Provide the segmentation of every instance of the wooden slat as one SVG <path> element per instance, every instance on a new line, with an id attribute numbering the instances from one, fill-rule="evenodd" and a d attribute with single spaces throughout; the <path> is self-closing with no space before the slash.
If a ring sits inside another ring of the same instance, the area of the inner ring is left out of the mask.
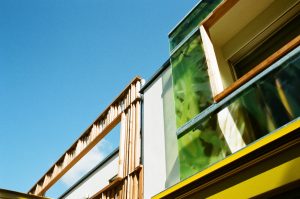
<path id="1" fill-rule="evenodd" d="M 125 150 L 124 159 L 125 159 L 124 166 L 124 176 L 127 176 L 128 174 L 128 170 L 129 154 L 129 142 L 130 134 L 129 136 L 130 126 L 130 115 L 131 109 L 129 109 L 126 116 L 126 135 L 125 139 L 126 141 L 124 146 Z M 127 184 L 127 181 L 126 182 Z"/>
<path id="2" fill-rule="evenodd" d="M 124 164 L 125 160 L 124 158 L 125 154 L 125 150 L 124 145 L 125 147 L 126 130 L 126 118 L 125 113 L 122 113 L 121 120 L 120 138 L 119 156 L 118 177 L 124 177 Z"/>
<path id="3" fill-rule="evenodd" d="M 214 97 L 214 102 L 218 102 L 224 98 L 237 89 L 248 81 L 259 73 L 266 69 L 268 67 L 283 56 L 289 52 L 300 44 L 300 35 L 296 37 L 277 51 L 271 55 L 266 59 L 256 66 L 243 76 L 232 84 L 227 88 L 223 91 L 215 96 Z"/>
<path id="4" fill-rule="evenodd" d="M 140 193 L 140 186 L 144 183 L 140 181 L 140 171 L 143 167 L 139 163 L 141 146 L 140 146 L 140 141 L 136 141 L 140 138 L 140 117 L 139 119 L 140 111 L 140 97 L 138 93 L 141 85 L 135 84 L 137 86 L 132 86 L 130 90 L 126 96 L 126 104 L 130 104 L 122 114 L 121 118 L 120 144 L 119 161 L 119 165 L 118 178 L 122 180 L 122 184 L 108 189 L 101 190 L 91 198 L 96 199 L 97 196 L 106 195 L 111 198 L 115 197 L 117 194 L 117 198 L 121 198 L 128 199 L 126 198 L 134 199 L 141 198 Z M 115 194 L 111 194 L 115 190 L 117 190 Z"/>
<path id="5" fill-rule="evenodd" d="M 144 175 L 143 166 L 141 166 L 141 169 L 139 171 L 139 186 L 138 195 L 138 199 L 142 199 L 144 194 L 143 192 L 144 190 Z"/>
<path id="6" fill-rule="evenodd" d="M 69 170 L 86 154 L 100 141 L 103 137 L 119 123 L 120 119 L 120 117 L 118 117 L 108 125 L 103 131 L 100 135 L 99 135 L 86 147 L 73 159 L 69 162 L 69 164 L 64 167 L 53 179 L 51 179 L 47 185 L 42 187 L 38 192 L 39 193 L 35 193 L 35 195 L 44 195 L 45 192 L 54 184 Z"/>
<path id="7" fill-rule="evenodd" d="M 125 89 L 116 99 L 115 101 L 109 105 L 92 124 L 87 129 L 80 137 L 59 159 L 46 173 L 29 191 L 30 194 L 40 195 L 44 195 L 47 190 L 55 183 L 87 153 L 107 134 L 120 122 L 122 112 L 126 111 L 130 112 L 131 103 L 135 103 L 141 99 L 136 97 L 138 95 L 130 94 L 131 90 L 136 90 L 135 84 L 141 81 L 140 77 L 136 77 Z M 130 132 L 130 129 L 126 130 Z"/>
<path id="8" fill-rule="evenodd" d="M 117 177 L 110 183 L 110 184 L 106 186 L 91 197 L 91 199 L 95 199 L 99 197 L 105 192 L 108 190 L 109 190 L 119 185 L 123 180 L 123 178 Z"/>
<path id="9" fill-rule="evenodd" d="M 140 118 L 141 120 L 140 113 L 140 102 L 137 102 L 136 105 L 137 110 L 136 113 L 136 120 L 137 118 L 136 127 L 137 130 L 136 135 L 136 139 L 135 143 L 136 147 L 135 160 L 135 166 L 138 166 L 140 164 L 141 150 L 141 140 L 140 129 L 141 131 L 140 126 Z"/>
<path id="10" fill-rule="evenodd" d="M 122 199 L 123 198 L 122 194 L 123 195 L 122 191 L 123 189 L 123 183 L 120 187 L 119 185 L 118 192 L 118 199 Z"/>
<path id="11" fill-rule="evenodd" d="M 138 165 L 133 171 L 123 178 L 119 177 L 117 177 L 108 185 L 100 190 L 95 194 L 91 197 L 91 199 L 95 199 L 100 197 L 101 195 L 106 194 L 108 190 L 115 189 L 120 185 L 120 189 L 125 190 L 126 190 L 127 184 L 128 186 L 128 181 L 129 177 L 137 176 L 138 174 L 139 178 L 139 190 L 140 188 L 140 184 L 142 184 L 140 180 L 142 179 L 140 177 L 143 167 L 142 165 Z M 121 195 L 123 195 L 125 194 L 124 191 L 120 191 L 118 191 L 120 195 L 120 192 L 121 192 Z M 129 192 L 126 192 L 127 196 Z M 130 196 L 129 198 L 131 198 Z"/>

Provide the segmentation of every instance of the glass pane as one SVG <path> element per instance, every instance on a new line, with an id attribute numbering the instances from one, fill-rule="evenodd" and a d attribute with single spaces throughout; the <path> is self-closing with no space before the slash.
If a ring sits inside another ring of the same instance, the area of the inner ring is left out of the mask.
<path id="1" fill-rule="evenodd" d="M 181 179 L 188 177 L 230 154 L 235 152 L 246 146 L 256 140 L 275 130 L 300 116 L 300 97 L 299 93 L 300 81 L 300 52 L 291 57 L 276 69 L 237 96 L 217 111 L 212 113 L 209 117 L 199 123 L 199 126 L 192 131 L 179 138 L 179 144 L 180 172 Z"/>
<path id="2" fill-rule="evenodd" d="M 218 119 L 215 115 L 201 123 L 201 126 L 189 132 L 183 136 L 178 140 L 179 151 L 180 169 L 180 179 L 182 180 L 196 173 L 205 168 L 209 165 L 217 161 L 222 159 L 227 156 L 230 152 L 221 130 L 217 124 L 218 123 Z"/>
<path id="3" fill-rule="evenodd" d="M 176 121 L 175 108 L 173 90 L 172 74 L 172 70 L 171 66 L 162 74 L 162 84 L 163 88 L 162 93 L 163 104 L 164 126 L 165 145 L 166 165 L 166 178 L 165 187 L 169 187 L 174 184 L 180 180 L 179 175 L 179 166 L 177 141 L 176 126 Z"/>
<path id="4" fill-rule="evenodd" d="M 173 54 L 171 58 L 173 79 L 173 88 L 175 104 L 176 117 L 176 121 L 177 129 L 183 125 L 210 105 L 213 103 L 212 96 L 207 69 L 207 65 L 203 50 L 201 41 L 199 31 L 198 31 L 179 49 Z"/>
<path id="5" fill-rule="evenodd" d="M 222 0 L 202 0 L 186 18 L 169 34 L 170 48 L 171 51 L 189 34 L 193 29 L 197 27 L 202 20 L 219 4 Z"/>
<path id="6" fill-rule="evenodd" d="M 256 49 L 251 51 L 251 53 L 244 57 L 236 63 L 233 63 L 235 72 L 238 78 L 240 78 L 265 59 L 277 51 L 281 48 L 287 43 L 289 42 L 300 34 L 300 15 L 299 15 L 282 27 L 279 31 L 275 32 L 267 39 L 260 44 Z"/>

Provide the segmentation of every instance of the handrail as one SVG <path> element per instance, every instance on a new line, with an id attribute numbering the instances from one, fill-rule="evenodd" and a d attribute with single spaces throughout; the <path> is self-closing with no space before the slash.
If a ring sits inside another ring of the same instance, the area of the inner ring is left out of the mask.
<path id="1" fill-rule="evenodd" d="M 252 78 L 267 68 L 273 63 L 286 54 L 300 44 L 300 35 L 299 35 L 293 39 L 277 51 L 271 55 L 248 72 L 236 81 L 223 91 L 215 96 L 214 95 L 214 100 L 215 102 L 219 102 L 221 100 L 240 87 Z"/>

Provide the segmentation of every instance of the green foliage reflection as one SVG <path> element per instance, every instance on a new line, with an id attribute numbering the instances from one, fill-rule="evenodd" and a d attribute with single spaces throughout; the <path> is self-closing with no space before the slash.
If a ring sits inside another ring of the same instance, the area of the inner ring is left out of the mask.
<path id="1" fill-rule="evenodd" d="M 232 152 L 235 152 L 279 128 L 300 116 L 300 98 L 299 91 L 300 81 L 299 77 L 300 73 L 300 53 L 290 57 L 276 69 L 255 83 L 250 87 L 244 90 L 237 96 L 225 104 L 223 108 L 211 113 L 208 118 L 200 122 L 198 127 L 179 138 L 178 143 L 179 147 L 180 173 L 181 179 L 186 178 L 202 170 L 212 164 L 222 159 Z"/>
<path id="2" fill-rule="evenodd" d="M 180 178 L 184 179 L 196 173 L 210 165 L 222 159 L 227 156 L 230 152 L 226 142 L 222 133 L 217 123 L 217 117 L 215 116 L 210 118 L 203 122 L 201 126 L 192 131 L 189 132 L 183 136 L 178 140 L 179 149 L 180 169 Z"/>
<path id="3" fill-rule="evenodd" d="M 207 66 L 199 33 L 198 31 L 171 57 L 174 88 L 174 93 L 176 116 L 176 122 L 177 128 L 180 127 L 202 111 L 210 105 L 212 104 L 212 95 L 209 83 L 209 79 L 207 71 Z M 224 142 L 220 137 L 222 134 L 215 133 L 215 129 L 207 128 L 205 132 L 198 129 L 187 134 L 178 140 L 180 165 L 180 169 L 181 179 L 186 177 L 198 171 L 217 159 L 223 158 L 227 150 L 223 151 Z M 214 122 L 214 120 L 210 120 L 207 125 L 210 126 L 209 123 Z"/>
<path id="4" fill-rule="evenodd" d="M 176 120 L 177 128 L 181 126 L 212 104 L 212 97 L 207 70 L 207 66 L 203 51 L 202 46 L 201 40 L 198 32 L 194 35 L 171 57 L 174 88 L 174 93 L 176 116 Z"/>

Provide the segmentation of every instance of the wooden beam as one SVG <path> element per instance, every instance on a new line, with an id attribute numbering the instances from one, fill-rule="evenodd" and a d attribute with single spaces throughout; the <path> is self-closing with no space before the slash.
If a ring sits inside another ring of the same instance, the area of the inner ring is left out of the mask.
<path id="1" fill-rule="evenodd" d="M 299 35 L 292 40 L 282 47 L 277 51 L 271 55 L 266 59 L 256 66 L 243 76 L 232 84 L 227 88 L 223 91 L 215 96 L 214 99 L 215 102 L 218 102 L 224 98 L 237 89 L 248 81 L 259 73 L 266 69 L 267 68 L 276 61 L 289 52 L 300 44 L 300 35 Z"/>
<path id="2" fill-rule="evenodd" d="M 119 123 L 120 119 L 120 114 L 119 116 L 115 118 L 112 122 L 105 127 L 101 134 L 100 134 L 93 140 L 76 156 L 64 167 L 62 169 L 58 174 L 51 179 L 51 181 L 44 186 L 42 186 L 38 193 L 31 192 L 34 187 L 30 190 L 31 195 L 32 194 L 39 195 L 44 195 L 45 192 L 54 184 L 69 170 L 85 155 L 106 135 Z M 44 175 L 44 177 L 48 174 L 53 172 L 50 171 Z M 53 166 L 55 167 L 57 163 Z M 64 156 L 67 152 L 63 155 Z M 36 183 L 39 184 L 40 182 Z"/>

